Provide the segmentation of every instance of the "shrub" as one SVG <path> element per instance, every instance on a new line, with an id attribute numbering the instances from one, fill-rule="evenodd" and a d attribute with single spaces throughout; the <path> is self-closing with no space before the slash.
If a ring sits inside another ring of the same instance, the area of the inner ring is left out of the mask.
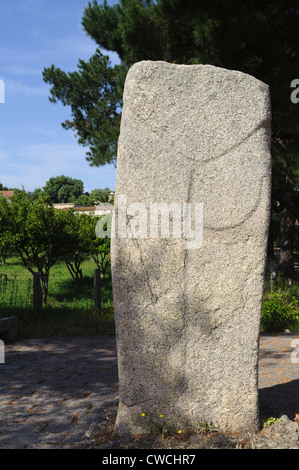
<path id="1" fill-rule="evenodd" d="M 263 303 L 262 312 L 262 327 L 267 330 L 271 330 L 275 331 L 282 330 L 287 327 L 292 325 L 299 320 L 299 314 L 296 297 L 291 297 L 291 298 L 280 292 L 272 292 L 268 294 Z"/>

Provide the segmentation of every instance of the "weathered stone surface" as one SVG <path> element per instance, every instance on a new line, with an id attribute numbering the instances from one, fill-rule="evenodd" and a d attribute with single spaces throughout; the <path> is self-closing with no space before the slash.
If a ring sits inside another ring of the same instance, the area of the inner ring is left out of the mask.
<path id="1" fill-rule="evenodd" d="M 258 430 L 257 368 L 259 331 L 270 203 L 271 160 L 270 155 L 270 101 L 268 86 L 249 75 L 206 65 L 185 66 L 158 62 L 144 61 L 134 65 L 128 73 L 124 94 L 124 104 L 119 142 L 115 208 L 115 235 L 112 241 L 112 268 L 119 368 L 120 398 L 116 429 L 119 434 L 145 432 L 153 423 L 157 428 L 161 414 L 167 426 L 182 430 L 198 428 L 198 422 L 213 423 L 218 429 L 233 432 Z M 181 236 L 165 232 L 165 219 L 161 220 L 163 238 L 156 236 L 158 221 L 150 218 L 153 203 L 174 204 L 173 223 L 178 222 L 178 213 L 182 224 Z M 183 218 L 186 203 L 191 204 L 192 223 L 197 223 L 197 231 L 193 238 L 184 231 Z M 201 238 L 200 206 L 203 210 L 203 230 Z"/>

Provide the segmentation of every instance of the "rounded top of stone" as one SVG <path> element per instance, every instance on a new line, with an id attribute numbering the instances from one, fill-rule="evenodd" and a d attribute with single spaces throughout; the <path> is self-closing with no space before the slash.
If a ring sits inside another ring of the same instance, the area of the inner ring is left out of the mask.
<path id="1" fill-rule="evenodd" d="M 128 79 L 130 74 L 135 74 L 141 71 L 160 69 L 177 70 L 181 69 L 184 72 L 188 70 L 192 72 L 201 73 L 205 72 L 210 74 L 217 73 L 215 74 L 230 75 L 233 79 L 233 77 L 238 78 L 242 80 L 246 80 L 246 79 L 262 86 L 265 91 L 269 90 L 269 86 L 265 83 L 252 75 L 246 73 L 238 70 L 224 68 L 210 64 L 181 64 L 171 63 L 164 61 L 160 61 L 145 60 L 134 63 L 130 68 L 128 72 Z"/>
<path id="2" fill-rule="evenodd" d="M 196 201 L 204 204 L 205 228 L 221 230 L 240 225 L 257 210 L 270 174 L 270 124 L 271 116 L 269 87 L 251 75 L 210 65 L 181 65 L 158 61 L 143 61 L 133 65 L 127 76 L 124 93 L 124 103 L 119 143 L 118 174 L 122 176 L 117 178 L 118 191 L 126 190 L 132 203 L 141 199 L 151 201 L 155 193 L 161 201 Z"/>

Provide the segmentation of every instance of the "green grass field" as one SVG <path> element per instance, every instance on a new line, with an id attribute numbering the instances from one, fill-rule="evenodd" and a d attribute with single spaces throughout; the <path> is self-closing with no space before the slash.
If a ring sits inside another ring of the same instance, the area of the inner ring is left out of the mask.
<path id="1" fill-rule="evenodd" d="M 114 334 L 113 300 L 112 293 L 111 273 L 109 268 L 104 280 L 102 291 L 102 310 L 101 315 L 94 309 L 93 286 L 93 276 L 96 266 L 92 259 L 87 260 L 83 265 L 83 280 L 79 285 L 73 280 L 64 262 L 58 263 L 50 270 L 48 301 L 44 307 L 41 320 L 37 322 L 35 313 L 32 308 L 33 290 L 33 281 L 31 273 L 24 268 L 18 257 L 14 256 L 8 258 L 5 266 L 0 266 L 0 317 L 18 315 L 18 339 L 29 338 L 63 336 L 70 336 Z"/>
<path id="2" fill-rule="evenodd" d="M 41 320 L 37 321 L 32 305 L 33 293 L 33 281 L 31 273 L 24 268 L 18 257 L 12 256 L 8 258 L 5 266 L 0 266 L 0 318 L 14 315 L 18 317 L 18 339 L 47 337 L 115 334 L 111 273 L 110 268 L 105 277 L 102 288 L 102 311 L 100 315 L 94 308 L 93 285 L 93 277 L 96 266 L 92 259 L 87 260 L 83 265 L 83 279 L 80 285 L 75 283 L 64 262 L 58 263 L 50 270 L 48 301 L 44 307 Z M 266 322 L 262 319 L 261 332 L 280 332 L 287 328 L 293 331 L 299 331 L 299 282 L 295 280 L 291 287 L 284 281 L 279 279 L 274 283 L 267 280 L 265 285 L 263 310 L 267 305 L 268 318 Z M 289 318 L 296 316 L 298 311 L 298 319 L 290 322 Z"/>

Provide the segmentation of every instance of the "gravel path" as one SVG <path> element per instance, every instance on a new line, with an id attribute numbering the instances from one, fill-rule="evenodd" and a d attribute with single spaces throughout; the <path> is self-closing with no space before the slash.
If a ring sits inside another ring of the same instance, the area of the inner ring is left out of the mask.
<path id="1" fill-rule="evenodd" d="M 91 424 L 100 419 L 112 408 L 117 406 L 118 394 L 118 381 L 115 337 L 102 337 L 60 338 L 22 341 L 12 345 L 7 345 L 5 349 L 5 364 L 0 364 L 0 448 L 69 448 L 78 445 Z"/>
<path id="2" fill-rule="evenodd" d="M 47 448 L 79 448 L 85 446 L 86 434 L 91 437 L 90 428 L 101 430 L 101 424 L 108 422 L 111 415 L 116 413 L 118 397 L 118 385 L 116 343 L 114 336 L 99 337 L 61 338 L 22 341 L 5 347 L 5 363 L 0 365 L 0 449 Z M 286 415 L 286 425 L 290 425 L 288 420 L 294 420 L 299 412 L 299 335 L 284 335 L 274 336 L 261 336 L 260 345 L 259 376 L 259 387 L 261 412 L 269 416 L 277 416 Z M 92 427 L 93 422 L 100 424 Z"/>

